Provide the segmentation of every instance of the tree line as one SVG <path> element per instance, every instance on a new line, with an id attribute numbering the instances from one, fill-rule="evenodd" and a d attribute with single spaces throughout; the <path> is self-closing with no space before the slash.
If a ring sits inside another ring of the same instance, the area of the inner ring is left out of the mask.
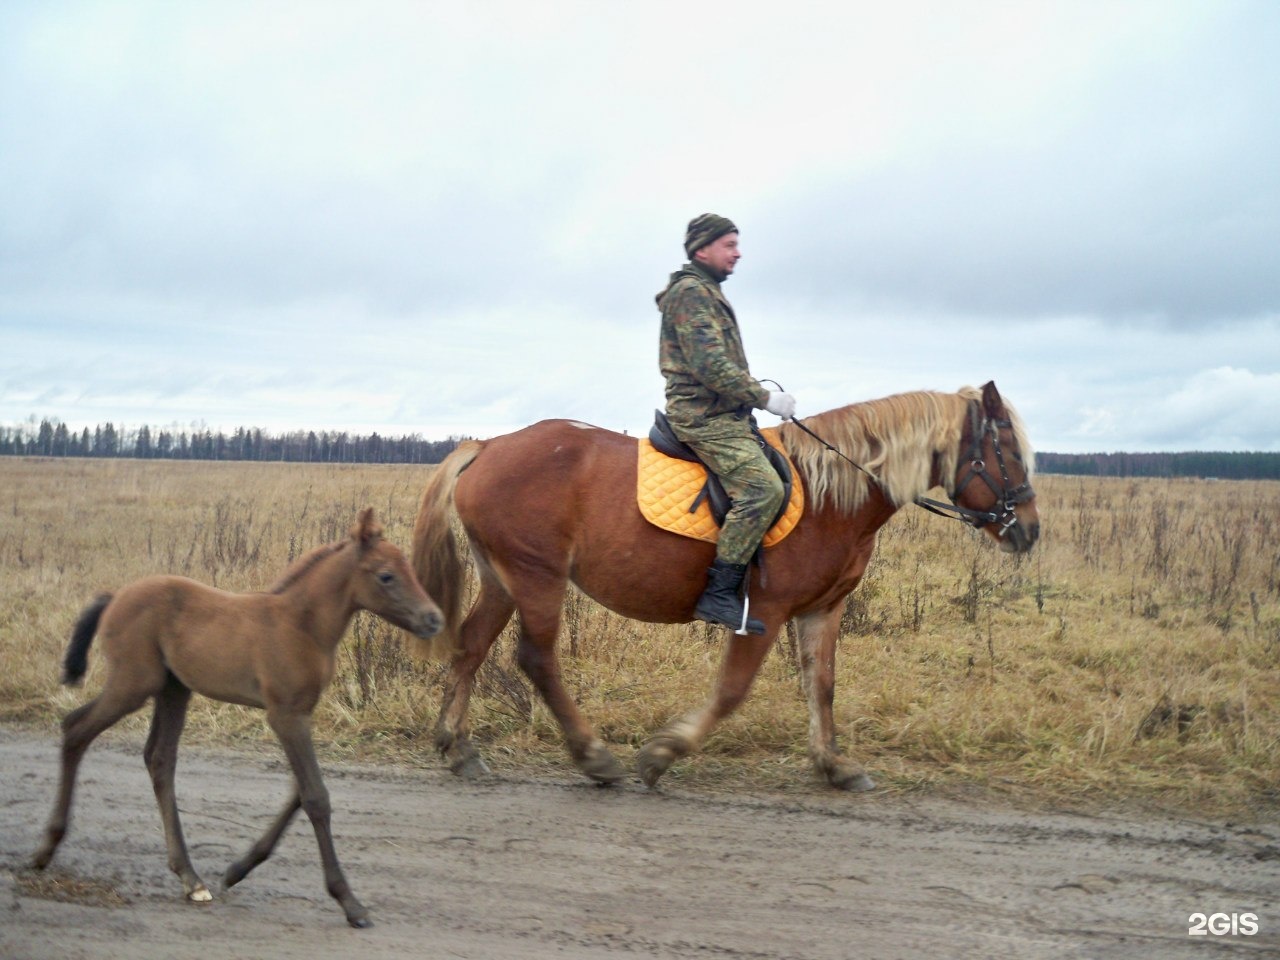
<path id="1" fill-rule="evenodd" d="M 1108 477 L 1208 478 L 1225 479 L 1280 479 L 1280 452 L 1185 452 L 1163 453 L 1099 453 L 1077 454 L 1044 453 L 1036 451 L 1036 467 L 1038 471 L 1048 473 Z"/>
<path id="2" fill-rule="evenodd" d="M 110 423 L 75 431 L 62 422 L 45 419 L 36 427 L 0 427 L 0 455 L 29 456 L 195 460 L 437 464 L 464 439 L 428 440 L 417 434 L 386 438 L 376 432 L 366 435 L 329 431 L 297 431 L 275 434 L 256 428 L 237 428 L 231 434 L 207 429 L 154 429 L 145 425 L 132 430 Z"/>
<path id="3" fill-rule="evenodd" d="M 110 423 L 77 431 L 69 429 L 64 422 L 44 419 L 37 426 L 0 427 L 0 455 L 66 457 L 106 457 L 150 459 L 429 464 L 441 462 L 464 438 L 428 440 L 417 434 L 386 438 L 376 432 L 366 435 L 329 431 L 297 431 L 275 434 L 256 428 L 237 427 L 231 434 L 207 429 L 154 429 L 145 425 L 133 430 Z M 1046 473 L 1107 477 L 1189 477 L 1231 479 L 1280 479 L 1280 452 L 1087 453 L 1079 454 L 1036 452 L 1037 470 Z"/>

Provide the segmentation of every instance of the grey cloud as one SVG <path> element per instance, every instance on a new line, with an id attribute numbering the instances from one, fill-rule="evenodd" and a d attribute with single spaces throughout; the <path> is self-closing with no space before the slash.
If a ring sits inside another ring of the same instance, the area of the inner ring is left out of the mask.
<path id="1" fill-rule="evenodd" d="M 778 197 L 756 226 L 768 241 L 776 271 L 823 303 L 845 298 L 939 312 L 1033 316 L 1086 315 L 1108 319 L 1159 318 L 1178 327 L 1280 314 L 1280 276 L 1273 252 L 1280 247 L 1280 129 L 1271 119 L 1280 111 L 1280 73 L 1257 66 L 1273 60 L 1280 38 L 1280 17 L 1252 32 L 1210 37 L 1184 61 L 1136 64 L 1115 78 L 1089 114 L 1037 119 L 1043 128 L 973 144 L 959 131 L 922 159 L 885 165 Z"/>
<path id="2" fill-rule="evenodd" d="M 369 17 L 329 6 L 293 25 L 291 9 L 210 14 L 151 3 L 112 8 L 4 5 L 0 22 L 0 422 L 39 413 L 103 421 L 169 404 L 181 419 L 265 418 L 302 427 L 363 420 L 430 432 L 432 423 L 496 429 L 555 414 L 639 428 L 661 396 L 652 295 L 680 259 L 680 233 L 689 216 L 713 208 L 740 221 L 746 258 L 727 291 L 741 315 L 754 370 L 787 383 L 808 411 L 903 389 L 951 389 L 994 376 L 1030 420 L 1040 448 L 1219 443 L 1274 444 L 1258 411 L 1273 401 L 1280 319 L 1280 223 L 1278 18 L 1260 3 L 1196 8 L 1134 4 L 1096 14 L 1069 3 L 1017 19 L 1001 4 L 922 18 L 915 12 L 853 16 L 865 32 L 845 40 L 836 13 L 795 18 L 781 37 L 771 18 L 747 11 L 723 26 L 724 59 L 704 65 L 698 43 L 655 19 L 645 29 L 597 4 L 562 30 L 525 5 L 495 8 L 399 6 Z M 107 33 L 119 18 L 129 20 L 120 50 Z"/>

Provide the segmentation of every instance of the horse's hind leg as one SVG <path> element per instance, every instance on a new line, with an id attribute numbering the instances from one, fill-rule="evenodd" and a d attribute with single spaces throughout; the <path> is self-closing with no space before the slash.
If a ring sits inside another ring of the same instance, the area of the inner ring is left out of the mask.
<path id="1" fill-rule="evenodd" d="M 481 584 L 477 600 L 461 627 L 461 647 L 450 665 L 440 712 L 435 729 L 435 744 L 455 774 L 471 779 L 487 775 L 490 771 L 469 736 L 468 708 L 476 674 L 498 636 L 516 608 L 510 596 L 487 564 L 478 560 Z"/>
<path id="2" fill-rule="evenodd" d="M 835 788 L 852 791 L 873 790 L 874 783 L 859 764 L 839 752 L 836 738 L 833 715 L 835 676 L 835 651 L 844 604 L 843 599 L 834 608 L 797 619 L 802 683 L 810 711 L 809 738 L 809 752 L 815 768 Z"/>
<path id="3" fill-rule="evenodd" d="M 565 591 L 567 581 L 546 576 L 541 578 L 526 577 L 517 591 L 521 629 L 517 652 L 518 662 L 560 723 L 570 754 L 584 774 L 600 783 L 615 783 L 625 778 L 626 772 L 582 715 L 573 699 L 564 686 L 555 646 L 560 627 Z"/>
<path id="4" fill-rule="evenodd" d="M 125 716 L 140 708 L 150 694 L 149 690 L 121 690 L 112 686 L 109 679 L 107 686 L 98 697 L 68 713 L 63 721 L 63 742 L 61 752 L 61 768 L 59 789 L 42 844 L 32 859 L 32 867 L 43 870 L 49 863 L 67 831 L 78 768 L 85 752 L 94 739 Z"/>
<path id="5" fill-rule="evenodd" d="M 212 900 L 212 896 L 192 865 L 184 838 L 177 807 L 174 783 L 178 745 L 183 729 L 191 691 L 170 673 L 164 687 L 155 697 L 155 704 L 149 736 L 144 751 L 144 759 L 151 777 L 165 833 L 169 868 L 180 878 L 187 899 L 200 903 Z"/>
<path id="6" fill-rule="evenodd" d="M 281 742 L 294 774 L 300 805 L 312 822 L 320 852 L 328 892 L 342 907 L 351 926 L 361 928 L 369 926 L 368 911 L 353 894 L 340 866 L 332 839 L 330 798 L 314 753 L 309 714 L 275 707 L 268 707 L 268 720 Z M 277 839 L 293 814 L 287 806 L 268 835 Z"/>
<path id="7" fill-rule="evenodd" d="M 228 889 L 241 881 L 256 867 L 267 860 L 296 814 L 301 808 L 301 800 L 296 784 L 295 777 L 295 787 L 290 799 L 274 823 L 242 858 L 228 867 L 223 879 L 224 887 Z"/>
<path id="8" fill-rule="evenodd" d="M 750 635 L 731 635 L 713 694 L 705 706 L 669 724 L 656 734 L 638 751 L 636 760 L 639 773 L 647 786 L 653 787 L 675 761 L 698 748 L 716 724 L 735 710 L 747 695 L 762 662 L 776 635 L 775 631 L 762 636 Z"/>

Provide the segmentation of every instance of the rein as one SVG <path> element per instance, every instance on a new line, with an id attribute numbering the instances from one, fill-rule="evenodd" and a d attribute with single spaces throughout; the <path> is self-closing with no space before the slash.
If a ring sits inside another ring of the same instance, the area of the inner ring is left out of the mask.
<path id="1" fill-rule="evenodd" d="M 960 520 L 978 528 L 993 523 L 1001 524 L 998 536 L 1002 537 L 1016 522 L 1014 508 L 1035 496 L 1028 479 L 1014 488 L 1008 473 L 1003 452 L 999 440 L 999 429 L 1013 426 L 1009 419 L 991 419 L 983 416 L 979 425 L 978 401 L 970 401 L 969 409 L 973 438 L 973 444 L 970 451 L 969 473 L 950 496 L 950 504 L 924 497 L 917 497 L 913 502 L 924 509 L 948 519 Z M 955 500 L 974 476 L 980 477 L 995 494 L 997 502 L 991 510 L 977 510 L 959 505 Z M 811 437 L 828 451 L 835 454 L 866 475 L 879 486 L 884 487 L 875 475 L 817 434 L 797 418 L 792 417 L 789 422 Z M 981 455 L 982 438 L 987 432 L 991 432 L 994 452 L 999 468 L 1001 481 L 999 487 L 987 471 Z M 995 506 L 1000 506 L 1000 511 L 996 513 Z"/>

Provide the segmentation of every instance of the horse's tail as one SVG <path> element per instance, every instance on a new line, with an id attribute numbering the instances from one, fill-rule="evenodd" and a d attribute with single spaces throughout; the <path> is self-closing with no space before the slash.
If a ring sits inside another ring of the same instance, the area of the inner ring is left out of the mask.
<path id="1" fill-rule="evenodd" d="M 442 608 L 445 624 L 440 632 L 428 640 L 411 637 L 411 648 L 422 657 L 437 659 L 450 657 L 459 645 L 459 631 L 465 587 L 465 567 L 453 525 L 452 497 L 458 477 L 474 460 L 483 448 L 483 442 L 471 440 L 462 443 L 436 468 L 423 492 L 413 531 L 412 565 L 419 580 L 426 591 Z"/>
<path id="2" fill-rule="evenodd" d="M 100 595 L 83 610 L 73 629 L 63 663 L 62 684 L 69 686 L 78 686 L 87 671 L 87 660 L 89 648 L 96 633 L 101 615 L 112 599 L 112 595 L 108 593 Z"/>

